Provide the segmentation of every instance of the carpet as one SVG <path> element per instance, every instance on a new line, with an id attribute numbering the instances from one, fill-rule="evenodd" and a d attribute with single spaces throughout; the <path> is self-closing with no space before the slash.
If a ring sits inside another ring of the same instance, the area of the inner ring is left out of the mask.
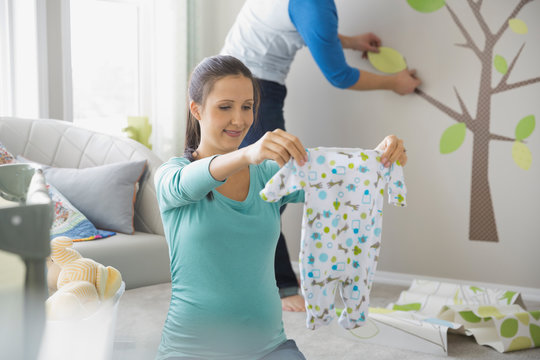
<path id="1" fill-rule="evenodd" d="M 373 344 L 357 342 L 334 333 L 330 327 L 325 327 L 312 331 L 305 328 L 305 313 L 283 312 L 283 319 L 285 330 L 288 337 L 294 339 L 308 360 L 329 360 L 384 359 L 415 360 L 440 359 L 487 359 L 492 360 L 503 359 L 507 360 L 540 359 L 540 348 L 519 351 L 502 354 L 489 347 L 478 345 L 473 337 L 469 337 L 453 334 L 448 334 L 448 343 L 449 353 L 447 357 L 428 354 Z M 162 327 L 166 318 L 170 297 L 170 282 L 126 291 L 121 300 L 117 320 L 113 356 L 113 360 L 145 360 L 154 358 L 160 341 Z M 372 290 L 370 305 L 383 307 L 398 298 L 400 293 L 405 287 L 375 283 Z M 540 303 L 524 302 L 529 310 L 540 309 Z"/>

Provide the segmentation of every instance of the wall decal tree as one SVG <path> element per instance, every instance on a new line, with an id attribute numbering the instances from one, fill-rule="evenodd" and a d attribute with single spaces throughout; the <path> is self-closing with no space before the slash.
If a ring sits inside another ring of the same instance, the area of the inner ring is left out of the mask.
<path id="1" fill-rule="evenodd" d="M 535 115 L 529 115 L 522 118 L 517 124 L 514 137 L 504 136 L 492 133 L 490 129 L 492 97 L 497 94 L 540 82 L 540 77 L 531 78 L 526 80 L 510 83 L 508 80 L 523 50 L 525 42 L 513 58 L 509 65 L 503 55 L 494 53 L 495 46 L 509 27 L 515 34 L 524 34 L 528 31 L 526 23 L 516 17 L 523 7 L 534 0 L 520 0 L 511 13 L 495 33 L 491 31 L 481 11 L 483 0 L 466 0 L 485 38 L 483 48 L 476 43 L 460 19 L 445 0 L 407 0 L 408 4 L 419 12 L 428 13 L 445 8 L 465 39 L 465 43 L 455 45 L 472 50 L 481 64 L 480 82 L 477 101 L 477 111 L 474 115 L 469 112 L 458 91 L 453 87 L 462 112 L 457 111 L 437 100 L 422 90 L 416 89 L 417 94 L 457 122 L 444 131 L 440 140 L 440 153 L 448 154 L 458 149 L 462 145 L 468 129 L 473 135 L 473 150 L 469 229 L 469 240 L 493 241 L 497 242 L 498 238 L 488 173 L 489 161 L 489 146 L 491 141 L 503 141 L 512 143 L 512 156 L 516 164 L 524 170 L 528 170 L 532 162 L 532 155 L 524 140 L 533 133 L 535 125 Z M 492 65 L 501 75 L 497 85 L 492 88 Z"/>

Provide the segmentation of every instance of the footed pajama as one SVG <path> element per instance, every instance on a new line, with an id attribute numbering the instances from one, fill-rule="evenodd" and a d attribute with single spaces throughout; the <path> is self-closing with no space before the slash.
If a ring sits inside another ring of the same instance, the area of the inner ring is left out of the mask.
<path id="1" fill-rule="evenodd" d="M 336 315 L 334 303 L 335 294 L 338 289 L 345 306 L 339 319 L 340 325 L 348 330 L 364 325 L 368 310 L 370 292 L 381 243 L 383 198 L 384 190 L 388 184 L 388 202 L 400 206 L 405 206 L 406 188 L 404 182 L 402 166 L 397 162 L 387 169 L 381 163 L 381 151 L 371 150 L 320 147 L 308 150 L 309 160 L 301 167 L 292 159 L 271 178 L 259 195 L 266 201 L 273 202 L 297 190 L 305 190 L 305 201 L 302 227 L 300 263 L 302 290 L 306 303 L 308 328 L 314 329 L 323 324 L 328 324 Z"/>

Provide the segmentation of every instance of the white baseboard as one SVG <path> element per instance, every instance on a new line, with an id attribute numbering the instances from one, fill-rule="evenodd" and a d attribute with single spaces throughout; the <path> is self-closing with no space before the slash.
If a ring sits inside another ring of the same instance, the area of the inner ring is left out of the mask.
<path id="1" fill-rule="evenodd" d="M 429 280 L 453 283 L 464 283 L 481 287 L 498 288 L 519 292 L 523 300 L 528 301 L 540 302 L 540 288 L 534 288 L 517 286 L 505 284 L 500 284 L 463 280 L 447 278 L 441 278 L 418 275 L 377 270 L 375 274 L 374 282 L 377 283 L 409 287 L 414 279 Z M 299 263 L 296 261 L 291 261 L 295 273 L 299 276 Z"/>

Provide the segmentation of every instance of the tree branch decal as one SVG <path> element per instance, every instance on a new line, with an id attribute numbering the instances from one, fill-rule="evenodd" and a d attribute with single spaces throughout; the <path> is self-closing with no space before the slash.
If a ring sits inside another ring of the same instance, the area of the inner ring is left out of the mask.
<path id="1" fill-rule="evenodd" d="M 440 145 L 440 152 L 445 155 L 456 151 L 463 143 L 468 129 L 473 135 L 473 151 L 469 228 L 469 240 L 498 241 L 498 235 L 489 181 L 489 144 L 492 140 L 512 143 L 512 157 L 519 167 L 525 170 L 530 168 L 532 161 L 532 155 L 524 140 L 531 135 L 535 127 L 535 115 L 528 115 L 518 121 L 514 137 L 490 133 L 492 95 L 540 82 L 540 76 L 512 83 L 507 82 L 524 50 L 525 42 L 520 48 L 509 65 L 503 55 L 494 54 L 494 47 L 509 27 L 516 35 L 528 33 L 526 23 L 516 17 L 531 0 L 520 0 L 513 10 L 496 32 L 492 33 L 481 11 L 482 1 L 467 0 L 469 7 L 485 37 L 485 47 L 480 49 L 463 23 L 446 0 L 407 0 L 410 6 L 419 12 L 430 13 L 445 8 L 465 39 L 465 43 L 456 46 L 472 49 L 481 64 L 480 85 L 478 90 L 477 111 L 473 118 L 468 110 L 457 89 L 453 87 L 460 107 L 461 113 L 435 99 L 420 88 L 415 92 L 430 104 L 446 114 L 456 122 L 445 130 L 441 136 Z M 493 67 L 502 75 L 494 89 L 491 85 L 491 80 Z"/>
<path id="2" fill-rule="evenodd" d="M 475 43 L 474 42 L 472 38 L 459 19 L 451 8 L 446 3 L 446 7 L 448 11 L 449 11 L 452 18 L 460 30 L 467 41 L 467 43 L 459 46 L 466 47 L 468 47 L 473 50 L 476 55 L 481 59 L 482 57 L 482 53 Z"/>
<path id="3" fill-rule="evenodd" d="M 510 20 L 516 17 L 516 16 L 521 10 L 525 5 L 534 0 L 521 0 L 516 7 L 508 17 L 506 21 L 504 22 L 495 36 L 497 39 L 500 38 L 509 25 L 509 20 Z"/>
<path id="4" fill-rule="evenodd" d="M 502 89 L 501 88 L 507 85 L 507 80 L 513 69 L 517 60 L 519 57 L 525 45 L 525 42 L 520 48 L 518 52 L 512 61 L 505 74 L 504 74 L 496 88 L 494 89 L 493 93 L 497 93 L 502 91 Z"/>
<path id="5" fill-rule="evenodd" d="M 477 20 L 486 37 L 488 36 L 492 36 L 492 34 L 488 26 L 483 17 L 480 13 L 481 1 L 477 2 L 479 3 L 475 3 L 471 0 L 468 0 L 469 5 L 471 8 L 475 17 Z"/>

